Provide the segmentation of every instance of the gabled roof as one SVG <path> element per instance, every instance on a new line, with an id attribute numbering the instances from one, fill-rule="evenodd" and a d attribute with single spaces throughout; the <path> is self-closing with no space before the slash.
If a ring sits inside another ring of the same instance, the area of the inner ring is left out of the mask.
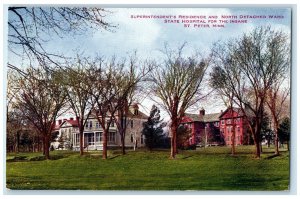
<path id="1" fill-rule="evenodd" d="M 75 119 L 71 120 L 70 119 L 68 120 L 63 121 L 61 125 L 60 126 L 60 127 L 67 122 L 70 124 L 71 124 L 72 127 L 78 127 L 78 123 L 77 120 L 73 120 Z"/>
<path id="2" fill-rule="evenodd" d="M 134 113 L 130 111 L 128 111 L 128 115 L 127 116 L 128 118 L 141 119 L 148 119 L 148 116 L 142 112 L 140 111 L 138 111 L 138 115 L 134 115 Z"/>
<path id="3" fill-rule="evenodd" d="M 219 121 L 219 116 L 220 118 L 221 113 L 218 113 L 206 114 L 203 116 L 198 115 L 200 114 L 195 114 L 185 113 L 185 116 L 190 118 L 192 121 L 207 122 L 212 122 Z"/>
<path id="4" fill-rule="evenodd" d="M 128 116 L 128 118 L 137 119 L 148 119 L 149 116 L 148 116 L 139 110 L 138 113 L 138 115 L 136 115 L 134 114 L 134 110 L 128 110 L 127 118 Z M 94 118 L 92 119 L 97 118 L 95 111 L 91 111 L 93 112 L 89 115 L 89 118 Z"/>
<path id="5" fill-rule="evenodd" d="M 239 108 L 233 107 L 232 110 L 237 113 L 238 113 L 239 118 L 240 117 L 244 116 L 244 114 L 241 108 Z M 246 116 L 253 117 L 253 112 L 251 110 L 247 109 L 245 109 L 245 112 Z M 231 109 L 229 108 L 227 108 L 219 117 L 221 118 L 222 117 Z"/>

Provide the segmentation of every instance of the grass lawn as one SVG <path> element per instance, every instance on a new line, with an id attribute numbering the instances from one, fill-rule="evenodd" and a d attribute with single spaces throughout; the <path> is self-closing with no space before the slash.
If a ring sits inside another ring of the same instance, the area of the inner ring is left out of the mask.
<path id="1" fill-rule="evenodd" d="M 197 149 L 196 151 L 180 151 L 175 160 L 168 159 L 170 151 L 166 150 L 150 152 L 141 150 L 139 151 L 129 151 L 124 157 L 118 150 L 110 151 L 108 160 L 102 160 L 99 152 L 89 152 L 81 158 L 77 152 L 58 151 L 50 152 L 54 160 L 44 160 L 40 153 L 30 153 L 8 154 L 7 158 L 6 171 L 7 189 L 32 189 L 39 190 L 50 189 L 73 190 L 187 190 L 288 190 L 289 184 L 289 153 L 286 151 L 282 151 L 280 156 L 272 157 L 273 153 L 273 149 L 263 149 L 262 159 L 253 159 L 254 146 L 239 146 L 237 149 L 237 156 L 230 156 L 230 147 L 213 147 Z"/>

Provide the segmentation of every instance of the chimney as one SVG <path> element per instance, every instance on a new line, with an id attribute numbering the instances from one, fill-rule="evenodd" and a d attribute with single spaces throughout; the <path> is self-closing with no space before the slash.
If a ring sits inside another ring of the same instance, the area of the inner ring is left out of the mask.
<path id="1" fill-rule="evenodd" d="M 205 115 L 205 111 L 203 107 L 199 112 L 200 112 L 200 116 L 204 116 Z"/>
<path id="2" fill-rule="evenodd" d="M 72 121 L 75 119 L 72 117 L 69 119 Z"/>

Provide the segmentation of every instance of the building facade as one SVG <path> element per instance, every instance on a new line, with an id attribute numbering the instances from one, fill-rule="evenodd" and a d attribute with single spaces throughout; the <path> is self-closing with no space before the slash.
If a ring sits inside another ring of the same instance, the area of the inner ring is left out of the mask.
<path id="1" fill-rule="evenodd" d="M 54 149 L 71 149 L 76 151 L 80 151 L 80 136 L 78 126 L 77 119 L 69 118 L 71 119 L 59 120 L 57 122 L 56 128 L 57 136 L 54 142 L 51 143 Z M 143 124 L 147 119 L 149 117 L 140 111 L 138 105 L 135 104 L 129 108 L 127 118 L 127 125 L 125 139 L 125 147 L 141 147 L 145 146 L 145 140 L 144 135 L 142 135 Z M 97 119 L 97 117 L 92 113 L 87 120 L 84 130 L 83 134 L 84 142 L 84 150 L 103 150 L 103 130 Z M 112 120 L 107 137 L 107 143 L 108 147 L 117 147 L 121 146 L 121 138 L 117 128 L 116 123 Z"/>
<path id="2" fill-rule="evenodd" d="M 242 113 L 240 109 L 236 108 L 231 109 L 229 108 L 224 111 L 218 113 L 206 114 L 204 109 L 200 109 L 199 114 L 192 114 L 186 113 L 181 122 L 181 126 L 182 124 L 191 130 L 190 137 L 188 143 L 190 145 L 202 146 L 223 145 L 232 145 L 233 141 L 233 131 L 235 131 L 235 144 L 240 145 L 249 143 L 250 135 L 248 131 L 246 119 Z"/>
<path id="3" fill-rule="evenodd" d="M 248 126 L 247 121 L 244 115 L 241 110 L 242 109 L 236 108 L 231 108 L 233 109 L 228 108 L 227 110 L 223 112 L 220 116 L 220 131 L 223 136 L 224 136 L 225 144 L 228 145 L 232 145 L 233 141 L 233 132 L 235 132 L 235 143 L 236 145 L 240 145 L 249 144 L 250 140 L 250 134 L 248 130 Z"/>

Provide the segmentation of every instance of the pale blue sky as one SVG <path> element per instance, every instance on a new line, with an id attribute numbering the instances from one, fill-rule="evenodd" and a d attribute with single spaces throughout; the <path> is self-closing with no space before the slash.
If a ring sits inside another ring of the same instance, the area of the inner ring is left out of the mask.
<path id="1" fill-rule="evenodd" d="M 113 32 L 102 30 L 92 32 L 88 31 L 84 35 L 71 36 L 62 38 L 52 37 L 50 41 L 46 44 L 46 49 L 54 53 L 61 53 L 70 56 L 75 56 L 77 52 L 81 52 L 87 56 L 95 56 L 96 54 L 108 57 L 115 55 L 118 57 L 124 57 L 136 50 L 137 54 L 140 59 L 149 59 L 153 58 L 162 59 L 163 57 L 159 50 L 163 48 L 165 41 L 171 46 L 177 47 L 185 42 L 188 44 L 185 53 L 188 54 L 196 50 L 204 54 L 208 53 L 211 46 L 215 41 L 239 37 L 243 33 L 248 32 L 255 27 L 263 25 L 269 25 L 275 29 L 280 29 L 288 33 L 291 31 L 291 13 L 290 9 L 280 8 L 250 8 L 245 8 L 152 8 L 105 8 L 113 13 L 108 15 L 104 19 L 108 22 L 118 26 Z M 182 24 L 165 24 L 162 19 L 131 19 L 130 15 L 207 15 L 216 15 L 220 18 L 221 15 L 266 15 L 267 19 L 247 19 L 249 23 L 243 24 L 226 24 L 224 28 L 184 28 Z M 224 108 L 222 104 L 216 105 L 210 99 L 210 103 L 203 103 L 203 107 L 209 112 L 217 112 Z M 14 64 L 18 64 L 22 61 L 9 53 L 9 57 L 8 61 Z M 279 15 L 285 17 L 278 19 L 269 19 L 268 15 Z M 147 100 L 144 103 L 147 110 L 154 104 Z"/>

